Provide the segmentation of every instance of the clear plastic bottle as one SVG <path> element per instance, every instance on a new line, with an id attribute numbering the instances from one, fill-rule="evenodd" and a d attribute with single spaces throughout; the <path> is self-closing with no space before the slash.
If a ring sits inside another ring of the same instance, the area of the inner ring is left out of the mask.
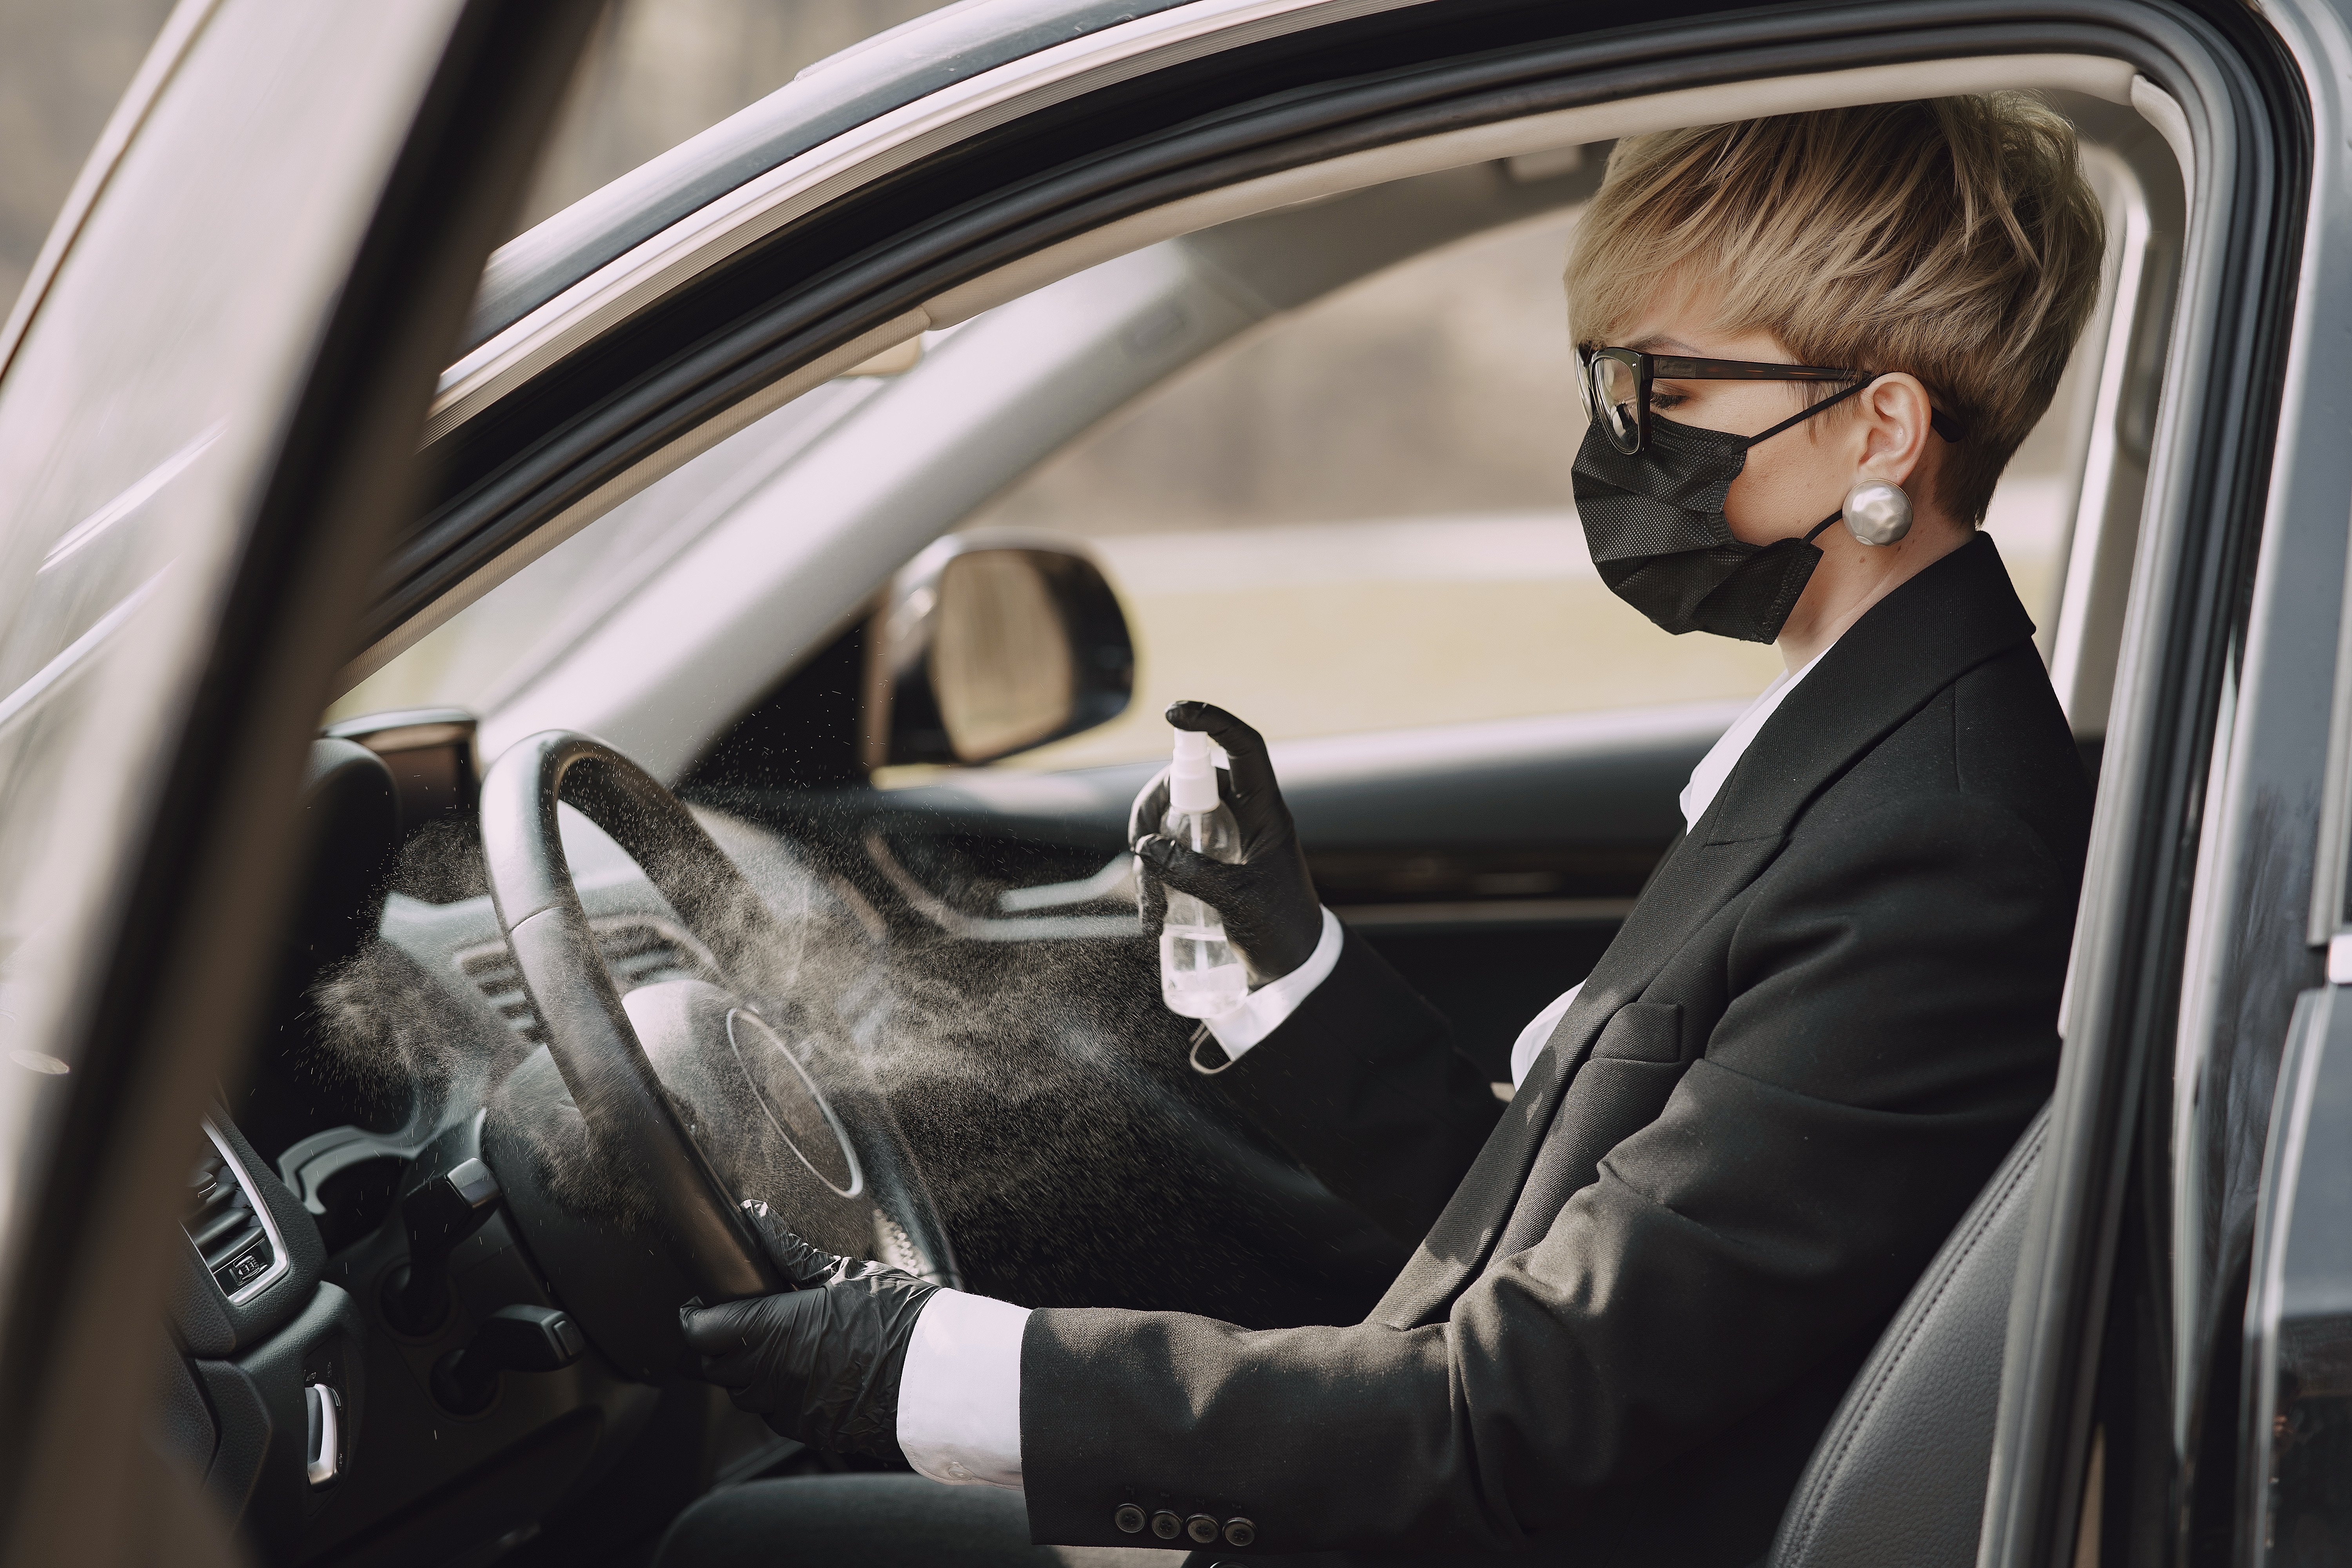
<path id="1" fill-rule="evenodd" d="M 1227 939 L 1220 914 L 1197 898 L 1169 888 L 1160 941 L 1163 1000 L 1171 1011 L 1185 1017 L 1206 1018 L 1227 1012 L 1245 997 L 1248 988 L 1245 968 Z M 1230 863 L 1241 861 L 1241 839 L 1236 820 L 1219 797 L 1208 736 L 1181 730 L 1174 731 L 1174 758 L 1170 775 L 1170 807 L 1160 828 L 1163 834 L 1202 856 Z"/>

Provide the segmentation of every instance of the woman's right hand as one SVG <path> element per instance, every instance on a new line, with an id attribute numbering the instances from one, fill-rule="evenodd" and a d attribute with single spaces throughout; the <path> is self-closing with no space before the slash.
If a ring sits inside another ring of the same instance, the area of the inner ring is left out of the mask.
<path id="1" fill-rule="evenodd" d="M 1219 790 L 1240 828 L 1244 859 L 1231 864 L 1202 857 L 1160 833 L 1170 801 L 1165 769 L 1139 793 L 1130 813 L 1129 839 L 1139 857 L 1139 901 L 1146 935 L 1157 935 L 1165 911 L 1163 886 L 1197 897 L 1217 911 L 1255 984 L 1263 984 L 1295 971 L 1313 954 L 1322 935 L 1322 910 L 1289 813 L 1282 798 L 1261 736 L 1251 727 L 1213 704 L 1181 700 L 1166 710 L 1167 722 L 1178 729 L 1205 732 L 1225 752 L 1231 766 L 1218 771 Z"/>

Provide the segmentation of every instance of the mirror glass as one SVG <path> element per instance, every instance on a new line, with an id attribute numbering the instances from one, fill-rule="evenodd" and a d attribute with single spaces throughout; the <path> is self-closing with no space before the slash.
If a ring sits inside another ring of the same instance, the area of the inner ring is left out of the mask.
<path id="1" fill-rule="evenodd" d="M 1076 696 L 1076 675 L 1065 620 L 1037 560 L 1025 550 L 982 550 L 958 555 L 947 563 L 940 580 L 929 669 L 945 730 L 959 760 L 970 763 L 1001 756 L 1055 735 L 1070 724 Z"/>

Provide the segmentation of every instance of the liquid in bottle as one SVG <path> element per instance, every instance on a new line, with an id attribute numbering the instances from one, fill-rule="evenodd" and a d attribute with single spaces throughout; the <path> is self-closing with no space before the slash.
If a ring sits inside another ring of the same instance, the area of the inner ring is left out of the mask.
<path id="1" fill-rule="evenodd" d="M 1219 912 L 1192 895 L 1168 888 L 1160 945 L 1163 999 L 1170 1010 L 1185 1017 L 1206 1018 L 1229 1011 L 1248 994 L 1245 967 L 1229 942 Z M 1179 730 L 1174 732 L 1174 758 L 1170 775 L 1170 805 L 1160 832 L 1200 855 L 1230 863 L 1241 861 L 1241 839 L 1235 818 L 1218 795 L 1209 739 L 1202 733 Z"/>

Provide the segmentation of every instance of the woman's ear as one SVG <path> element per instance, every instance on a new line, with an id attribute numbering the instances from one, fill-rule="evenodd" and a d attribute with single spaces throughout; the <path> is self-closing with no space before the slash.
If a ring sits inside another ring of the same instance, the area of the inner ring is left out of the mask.
<path id="1" fill-rule="evenodd" d="M 1889 373 L 1877 378 L 1856 398 L 1861 438 L 1860 470 L 1866 477 L 1886 479 L 1906 489 L 1922 460 L 1930 434 L 1931 404 L 1924 384 L 1908 373 Z"/>

